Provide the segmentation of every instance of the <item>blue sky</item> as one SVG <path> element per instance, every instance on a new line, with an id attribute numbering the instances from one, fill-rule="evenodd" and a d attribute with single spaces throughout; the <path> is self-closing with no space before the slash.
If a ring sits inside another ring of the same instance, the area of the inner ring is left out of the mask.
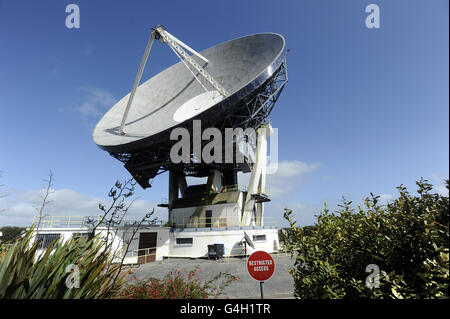
<path id="1" fill-rule="evenodd" d="M 356 203 L 372 192 L 388 200 L 396 195 L 396 186 L 403 184 L 415 191 L 415 181 L 423 176 L 436 184 L 436 191 L 443 193 L 442 180 L 449 177 L 449 41 L 448 0 L 399 1 L 350 1 L 222 1 L 10 1 L 0 0 L 0 168 L 2 172 L 0 193 L 9 195 L 0 201 L 0 225 L 30 225 L 49 170 L 54 172 L 54 194 L 47 212 L 57 215 L 96 214 L 98 201 L 104 201 L 108 190 L 115 180 L 129 178 L 122 164 L 94 145 L 91 136 L 94 125 L 112 105 L 130 91 L 152 26 L 162 24 L 174 35 L 199 51 L 229 39 L 260 32 L 276 32 L 283 35 L 290 50 L 287 57 L 289 81 L 270 117 L 273 126 L 279 129 L 279 149 L 280 171 L 267 179 L 275 198 L 266 208 L 266 215 L 278 218 L 282 226 L 282 207 L 291 207 L 301 225 L 314 223 L 313 215 L 327 202 L 333 208 L 343 195 Z M 154 180 L 154 188 L 136 191 L 139 198 L 134 214 L 138 216 L 166 197 L 168 174 Z M 155 43 L 142 79 L 146 80 L 178 60 L 166 46 Z M 365 8 L 370 2 L 380 6 L 381 29 L 367 29 Z M 69 29 L 65 27 L 66 5 L 76 3 L 80 9 L 80 29 Z M 166 218 L 165 210 L 158 210 L 159 217 Z"/>

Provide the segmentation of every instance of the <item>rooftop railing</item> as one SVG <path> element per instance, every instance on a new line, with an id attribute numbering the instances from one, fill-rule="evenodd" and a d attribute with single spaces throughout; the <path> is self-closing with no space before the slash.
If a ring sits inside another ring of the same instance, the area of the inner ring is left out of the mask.
<path id="1" fill-rule="evenodd" d="M 224 229 L 235 228 L 250 227 L 254 227 L 277 228 L 277 218 L 273 217 L 264 217 L 261 221 L 257 219 L 249 225 L 242 225 L 239 220 L 226 217 L 203 217 L 191 216 L 184 218 L 176 217 L 172 218 L 171 227 L 184 229 L 185 228 L 219 228 Z"/>
<path id="2" fill-rule="evenodd" d="M 102 214 L 97 216 L 47 216 L 43 218 L 39 221 L 39 216 L 35 216 L 32 223 L 35 227 L 44 228 L 91 228 L 98 224 L 101 227 L 107 227 L 108 225 L 106 221 L 102 222 Z M 123 220 L 119 223 L 110 223 L 109 227 L 118 227 L 137 226 L 138 221 L 134 220 Z M 155 224 L 143 223 L 140 227 L 147 227 L 154 226 L 159 227 L 163 225 L 163 221 L 158 222 L 160 223 Z"/>
<path id="3" fill-rule="evenodd" d="M 97 216 L 44 216 L 39 222 L 39 216 L 34 216 L 32 224 L 37 227 L 42 228 L 83 228 L 89 226 L 89 220 L 95 220 L 98 224 L 101 220 L 101 215 Z"/>
<path id="4" fill-rule="evenodd" d="M 185 217 L 174 216 L 170 224 L 170 227 L 179 229 L 190 228 L 217 228 L 222 229 L 256 227 L 273 228 L 277 228 L 277 218 L 273 217 L 264 217 L 261 221 L 257 219 L 248 225 L 242 225 L 238 219 L 239 218 L 225 217 L 199 217 L 195 216 Z M 105 227 L 109 226 L 105 222 L 101 223 L 102 217 L 101 215 L 97 216 L 46 216 L 39 221 L 39 216 L 35 216 L 33 220 L 33 225 L 37 228 L 39 223 L 39 229 L 48 228 L 91 228 L 95 225 L 99 225 L 101 227 Z M 138 221 L 132 220 L 124 220 L 119 224 L 110 224 L 109 227 L 132 227 L 137 226 Z M 143 223 L 140 227 L 161 227 L 165 221 L 160 221 L 156 224 Z"/>

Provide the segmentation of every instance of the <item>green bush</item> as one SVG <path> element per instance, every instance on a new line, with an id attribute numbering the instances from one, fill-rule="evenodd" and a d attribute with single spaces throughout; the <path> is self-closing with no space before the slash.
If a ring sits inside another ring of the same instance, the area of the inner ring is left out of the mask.
<path id="1" fill-rule="evenodd" d="M 11 242 L 13 242 L 22 236 L 20 235 L 25 232 L 26 228 L 22 227 L 10 226 L 5 226 L 0 228 L 0 232 L 4 233 L 2 237 L 0 237 L 0 241 L 4 243 Z"/>
<path id="2" fill-rule="evenodd" d="M 198 299 L 217 298 L 230 283 L 239 278 L 227 273 L 220 273 L 210 280 L 205 281 L 201 281 L 199 275 L 202 270 L 197 268 L 184 274 L 177 269 L 173 270 L 164 279 L 151 278 L 140 280 L 135 280 L 124 287 L 115 297 L 119 299 Z"/>
<path id="3" fill-rule="evenodd" d="M 386 205 L 379 205 L 379 196 L 370 195 L 362 206 L 358 205 L 358 209 L 353 209 L 350 202 L 344 199 L 339 211 L 333 214 L 326 207 L 317 217 L 316 228 L 307 235 L 301 227 L 297 227 L 292 220 L 292 211 L 286 209 L 285 216 L 291 227 L 286 243 L 288 250 L 296 254 L 295 268 L 290 271 L 295 281 L 295 297 L 303 298 L 448 298 L 449 274 L 449 197 L 431 193 L 432 186 L 422 179 L 418 183 L 418 196 L 410 195 L 405 187 L 398 187 L 399 197 Z M 366 270 L 367 265 L 377 265 L 379 272 L 379 286 L 374 288 L 376 273 L 373 267 Z"/>
<path id="4" fill-rule="evenodd" d="M 75 239 L 65 242 L 61 240 L 56 241 L 39 254 L 38 250 L 39 242 L 33 241 L 33 228 L 30 228 L 22 239 L 18 240 L 0 259 L 0 299 L 9 298 L 13 299 L 82 298 L 109 298 L 119 290 L 125 279 L 126 274 L 120 274 L 120 265 L 113 265 L 111 253 L 105 247 L 105 243 L 100 239 L 96 237 L 88 241 L 81 239 Z M 79 268 L 79 287 L 73 286 L 75 282 L 70 280 L 76 276 L 67 268 L 73 265 Z"/>

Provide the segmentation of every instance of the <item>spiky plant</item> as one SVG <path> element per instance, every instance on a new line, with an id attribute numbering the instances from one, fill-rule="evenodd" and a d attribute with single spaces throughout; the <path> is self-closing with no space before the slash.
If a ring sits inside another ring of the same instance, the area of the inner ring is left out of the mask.
<path id="1" fill-rule="evenodd" d="M 65 242 L 61 239 L 54 242 L 40 253 L 38 249 L 40 243 L 35 241 L 33 235 L 34 229 L 30 228 L 22 239 L 17 240 L 13 247 L 9 248 L 6 254 L 0 262 L 0 299 L 5 298 L 19 299 L 26 298 L 40 299 L 57 298 L 72 298 L 76 299 L 83 298 L 108 298 L 120 288 L 125 280 L 126 274 L 117 275 L 120 270 L 120 265 L 112 263 L 112 255 L 103 241 L 97 237 L 88 241 L 81 239 L 74 239 Z M 70 271 L 76 269 L 75 273 Z"/>

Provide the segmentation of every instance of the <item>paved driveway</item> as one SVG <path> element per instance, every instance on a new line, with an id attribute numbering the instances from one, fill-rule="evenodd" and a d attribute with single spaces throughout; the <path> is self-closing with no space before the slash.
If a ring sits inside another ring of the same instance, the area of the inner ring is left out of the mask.
<path id="1" fill-rule="evenodd" d="M 246 263 L 246 259 L 234 258 L 227 258 L 218 261 L 203 259 L 178 259 L 173 258 L 160 261 L 148 263 L 133 267 L 134 276 L 140 279 L 148 277 L 162 278 L 172 270 L 178 269 L 182 272 L 192 270 L 197 266 L 202 270 L 200 277 L 201 280 L 210 279 L 220 272 L 227 272 L 241 279 L 233 282 L 225 289 L 223 295 L 219 298 L 260 298 L 260 286 L 258 282 L 251 278 L 247 271 Z M 292 277 L 288 272 L 288 269 L 293 267 L 295 259 L 290 257 L 274 255 L 275 267 L 275 272 L 271 279 L 264 283 L 264 292 L 265 298 L 293 298 L 294 284 Z M 128 278 L 132 279 L 133 275 Z"/>

